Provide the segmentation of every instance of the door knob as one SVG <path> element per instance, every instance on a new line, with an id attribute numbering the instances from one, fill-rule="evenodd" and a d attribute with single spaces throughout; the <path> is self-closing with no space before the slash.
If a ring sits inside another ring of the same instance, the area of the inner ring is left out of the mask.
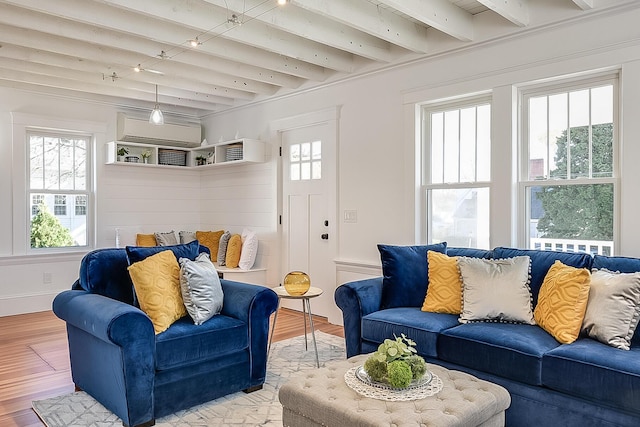
<path id="1" fill-rule="evenodd" d="M 329 236 L 327 233 L 323 233 L 321 236 L 321 239 L 326 240 L 328 240 Z"/>

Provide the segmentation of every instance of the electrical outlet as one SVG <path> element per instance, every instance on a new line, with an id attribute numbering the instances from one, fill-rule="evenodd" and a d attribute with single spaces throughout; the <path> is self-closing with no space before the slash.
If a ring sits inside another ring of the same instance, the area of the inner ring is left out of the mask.
<path id="1" fill-rule="evenodd" d="M 52 282 L 52 273 L 48 272 L 44 272 L 43 275 L 43 284 L 51 284 Z"/>
<path id="2" fill-rule="evenodd" d="M 343 219 L 345 223 L 356 223 L 357 221 L 357 210 L 345 210 L 344 213 Z"/>

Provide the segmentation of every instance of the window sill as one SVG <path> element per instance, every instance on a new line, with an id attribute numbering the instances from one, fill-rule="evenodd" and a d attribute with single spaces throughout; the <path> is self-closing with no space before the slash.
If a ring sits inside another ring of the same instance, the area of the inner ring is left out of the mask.
<path id="1" fill-rule="evenodd" d="M 31 254 L 25 255 L 10 255 L 0 256 L 0 266 L 5 266 L 22 265 L 38 263 L 52 263 L 76 261 L 80 261 L 89 250 L 75 251 L 52 253 Z"/>

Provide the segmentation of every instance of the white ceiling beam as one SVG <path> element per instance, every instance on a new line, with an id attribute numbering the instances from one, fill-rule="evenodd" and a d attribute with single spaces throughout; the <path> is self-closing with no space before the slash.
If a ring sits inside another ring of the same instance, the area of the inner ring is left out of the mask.
<path id="1" fill-rule="evenodd" d="M 47 66 L 53 66 L 52 70 L 71 70 L 85 73 L 81 76 L 85 82 L 95 82 L 97 76 L 103 75 L 107 68 L 105 64 L 87 59 L 79 60 L 75 57 L 9 44 L 5 42 L 0 50 L 0 58 L 4 58 Z M 198 101 L 207 102 L 230 106 L 235 104 L 234 99 L 230 97 L 212 95 L 207 92 L 202 91 L 203 87 L 185 79 L 174 79 L 165 77 L 150 79 L 151 73 L 130 73 L 125 79 L 147 83 L 146 89 L 142 86 L 136 86 L 136 89 L 143 90 L 154 94 L 155 84 L 162 85 L 164 94 L 171 96 Z M 23 65 L 18 62 L 19 67 Z"/>
<path id="2" fill-rule="evenodd" d="M 477 0 L 477 1 L 505 18 L 514 24 L 520 27 L 526 27 L 529 23 L 529 12 L 528 5 L 526 0 Z"/>
<path id="3" fill-rule="evenodd" d="M 74 16 L 62 18 L 63 2 L 42 2 L 31 0 L 2 0 L 15 6 L 0 3 L 0 17 L 5 13 L 4 9 L 12 8 L 17 11 L 20 18 L 12 23 L 26 22 L 27 27 L 36 21 L 45 25 L 51 21 L 58 25 L 53 33 L 72 38 L 79 38 L 110 46 L 127 46 L 128 50 L 131 43 L 145 49 L 139 52 L 148 57 L 152 57 L 161 51 L 175 49 L 175 53 L 184 51 L 186 40 L 194 37 L 196 32 L 180 26 L 156 21 L 149 25 L 150 20 L 146 18 L 147 26 L 143 29 L 147 33 L 137 32 L 136 21 L 125 11 L 111 8 L 109 16 L 98 19 L 97 14 L 87 13 L 83 14 L 85 24 L 71 21 Z M 246 70 L 255 70 L 260 67 L 266 76 L 271 71 L 317 81 L 324 81 L 327 75 L 323 67 L 268 52 L 221 38 L 214 42 L 197 48 L 204 56 L 211 55 L 242 65 L 251 65 Z M 77 7 L 90 11 L 94 9 L 88 8 L 85 3 Z M 91 30 L 92 34 L 86 34 L 86 28 Z M 28 9 L 32 8 L 42 13 L 40 14 Z M 30 28 L 39 28 L 38 23 Z M 283 85 L 288 87 L 298 82 Z M 81 33 L 80 37 L 74 34 L 77 32 Z M 174 60 L 180 61 L 179 56 Z M 226 65 L 222 60 L 221 65 Z M 114 20 L 110 24 L 109 19 Z"/>
<path id="4" fill-rule="evenodd" d="M 331 46 L 335 48 L 379 62 L 390 62 L 392 58 L 389 43 L 342 23 L 308 11 L 304 9 L 289 6 L 274 9 L 273 3 L 262 0 L 205 0 L 206 2 L 223 8 L 227 7 L 238 15 L 248 19 L 262 22 L 276 29 L 290 33 L 300 37 Z"/>
<path id="5" fill-rule="evenodd" d="M 201 33 L 205 33 L 200 39 L 206 44 L 209 37 L 215 44 L 221 37 L 275 53 L 341 72 L 350 72 L 354 70 L 353 55 L 314 41 L 301 38 L 272 28 L 256 20 L 251 20 L 229 29 L 223 24 L 227 18 L 226 10 L 206 3 L 199 3 L 188 0 L 137 0 L 133 2 L 129 0 L 102 0 L 107 4 L 120 7 L 129 11 L 138 12 L 136 14 L 127 13 L 127 19 L 136 23 L 138 32 L 145 34 L 157 32 L 159 27 L 165 27 L 168 21 L 182 25 L 181 33 L 186 35 L 185 42 Z M 92 10 L 87 13 L 70 12 L 78 19 L 86 19 L 95 20 L 92 15 L 101 11 Z M 174 43 L 178 43 L 182 37 L 172 30 Z M 160 19 L 167 22 L 149 22 L 148 17 Z M 113 8 L 106 7 L 104 13 L 113 12 Z M 59 9 L 57 0 L 53 9 Z M 194 29 L 190 33 L 185 26 Z M 75 2 L 80 0 L 63 0 Z M 273 8 L 277 8 L 274 1 Z M 26 0 L 36 2 L 39 0 Z M 112 25 L 110 21 L 106 25 Z"/>
<path id="6" fill-rule="evenodd" d="M 3 14 L 0 6 L 0 28 L 5 42 L 34 49 L 40 49 L 64 55 L 107 63 L 111 63 L 103 71 L 104 75 L 115 72 L 122 77 L 134 74 L 133 67 L 126 63 L 132 60 L 140 61 L 140 55 L 131 52 L 109 47 L 95 45 L 77 40 L 69 39 L 63 37 L 8 25 L 3 22 L 7 15 Z M 255 93 L 246 89 L 234 82 L 234 86 L 242 87 L 241 89 L 208 83 L 200 80 L 198 76 L 203 76 L 208 70 L 191 67 L 186 69 L 193 75 L 191 79 L 193 84 L 198 82 L 202 84 L 192 87 L 201 92 L 228 97 L 249 100 L 254 98 Z M 165 73 L 165 75 L 157 75 L 154 79 L 157 84 L 162 84 L 162 77 L 180 76 L 185 74 L 185 68 L 170 61 L 159 61 L 153 64 L 153 68 Z M 212 72 L 211 76 L 215 78 L 216 74 Z M 98 79 L 98 74 L 94 77 Z"/>
<path id="7" fill-rule="evenodd" d="M 594 7 L 593 2 L 593 0 L 573 0 L 574 3 L 579 7 L 584 10 L 588 10 L 593 8 Z"/>
<path id="8" fill-rule="evenodd" d="M 393 44 L 414 52 L 427 53 L 427 31 L 426 27 L 410 21 L 395 13 L 369 2 L 358 2 L 339 0 L 290 0 L 290 4 L 302 8 L 352 27 Z"/>
<path id="9" fill-rule="evenodd" d="M 132 99 L 143 100 L 149 98 L 150 103 L 155 102 L 155 91 L 153 97 L 149 97 L 151 94 L 113 85 L 90 83 L 57 76 L 52 76 L 6 68 L 0 65 L 0 79 L 9 81 L 18 82 L 50 88 L 56 88 L 81 92 L 87 94 L 93 94 Z M 225 106 L 212 103 L 207 103 L 163 96 L 158 99 L 161 103 L 161 108 L 165 105 L 169 105 L 207 110 L 219 109 Z M 148 108 L 151 109 L 152 105 Z"/>
<path id="10" fill-rule="evenodd" d="M 464 10 L 454 5 L 448 0 L 381 0 L 381 2 L 436 29 L 462 41 L 473 41 L 473 22 L 472 15 Z"/>

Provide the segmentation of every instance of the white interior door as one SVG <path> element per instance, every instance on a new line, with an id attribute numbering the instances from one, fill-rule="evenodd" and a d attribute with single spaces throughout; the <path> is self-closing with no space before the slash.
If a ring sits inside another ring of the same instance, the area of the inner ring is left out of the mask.
<path id="1" fill-rule="evenodd" d="M 298 270 L 306 272 L 310 277 L 312 285 L 323 289 L 324 293 L 311 301 L 312 312 L 335 321 L 340 314 L 333 297 L 336 283 L 334 260 L 335 253 L 334 234 L 336 217 L 335 210 L 335 133 L 332 133 L 333 127 L 325 123 L 282 132 L 282 189 L 283 275 L 290 271 Z M 300 302 L 283 300 L 281 305 L 298 310 L 302 309 Z"/>

